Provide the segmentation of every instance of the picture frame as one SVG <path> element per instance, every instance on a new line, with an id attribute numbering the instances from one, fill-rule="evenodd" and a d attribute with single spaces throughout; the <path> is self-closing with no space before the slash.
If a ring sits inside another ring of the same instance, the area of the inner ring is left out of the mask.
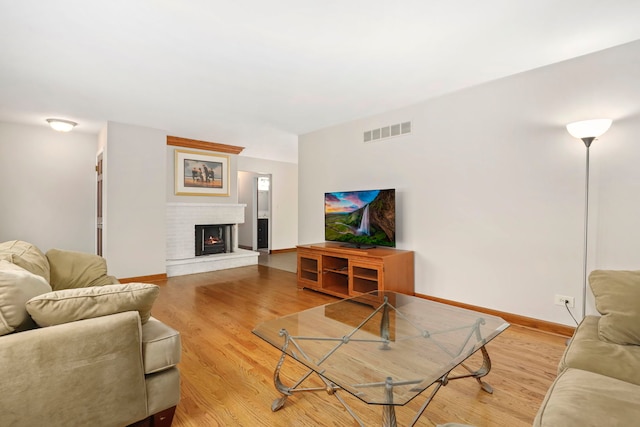
<path id="1" fill-rule="evenodd" d="M 229 196 L 230 173 L 229 170 L 229 157 L 222 154 L 210 154 L 202 152 L 175 149 L 175 195 L 190 196 Z"/>

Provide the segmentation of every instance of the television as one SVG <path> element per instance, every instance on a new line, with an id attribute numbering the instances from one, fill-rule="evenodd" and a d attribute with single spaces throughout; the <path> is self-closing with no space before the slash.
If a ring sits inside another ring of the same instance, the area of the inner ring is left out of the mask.
<path id="1" fill-rule="evenodd" d="M 343 242 L 345 246 L 361 248 L 370 248 L 378 246 L 395 247 L 395 189 L 382 189 L 378 190 L 368 190 L 325 193 L 324 200 L 325 241 Z"/>

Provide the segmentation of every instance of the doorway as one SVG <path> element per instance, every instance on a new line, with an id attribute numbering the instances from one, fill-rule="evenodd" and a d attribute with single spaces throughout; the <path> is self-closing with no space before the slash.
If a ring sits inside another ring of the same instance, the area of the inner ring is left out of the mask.
<path id="1" fill-rule="evenodd" d="M 262 175 L 257 177 L 257 204 L 257 215 L 256 246 L 257 250 L 263 250 L 270 251 L 269 227 L 271 208 L 270 191 L 271 179 L 270 175 Z"/>
<path id="2" fill-rule="evenodd" d="M 256 251 L 260 251 L 269 253 L 271 248 L 272 208 L 272 175 L 253 172 L 238 171 L 238 203 L 246 204 L 245 215 L 245 222 L 238 225 L 238 246 L 242 248 Z"/>

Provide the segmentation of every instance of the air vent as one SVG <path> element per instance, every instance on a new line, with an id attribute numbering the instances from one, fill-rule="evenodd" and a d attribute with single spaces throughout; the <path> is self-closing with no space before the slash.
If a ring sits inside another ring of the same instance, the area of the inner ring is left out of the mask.
<path id="1" fill-rule="evenodd" d="M 380 128 L 369 130 L 364 132 L 363 139 L 364 143 L 403 135 L 410 134 L 412 130 L 412 121 L 408 121 L 397 124 L 386 126 Z"/>

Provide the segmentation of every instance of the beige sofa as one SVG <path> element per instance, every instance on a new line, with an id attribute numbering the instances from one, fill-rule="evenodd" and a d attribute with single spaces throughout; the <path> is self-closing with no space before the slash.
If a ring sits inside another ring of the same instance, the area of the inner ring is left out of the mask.
<path id="1" fill-rule="evenodd" d="M 601 316 L 586 316 L 577 328 L 559 364 L 558 375 L 548 392 L 534 420 L 534 427 L 586 427 L 590 426 L 627 427 L 640 425 L 640 271 L 612 271 L 598 270 L 590 273 L 589 280 L 595 299 L 597 309 Z"/>
<path id="2" fill-rule="evenodd" d="M 177 367 L 181 353 L 179 333 L 151 316 L 150 311 L 160 289 L 156 285 L 139 283 L 121 284 L 107 273 L 105 259 L 94 255 L 53 249 L 44 254 L 36 246 L 20 241 L 0 242 L 0 385 L 0 425 L 15 426 L 170 426 L 179 397 L 179 373 Z"/>

